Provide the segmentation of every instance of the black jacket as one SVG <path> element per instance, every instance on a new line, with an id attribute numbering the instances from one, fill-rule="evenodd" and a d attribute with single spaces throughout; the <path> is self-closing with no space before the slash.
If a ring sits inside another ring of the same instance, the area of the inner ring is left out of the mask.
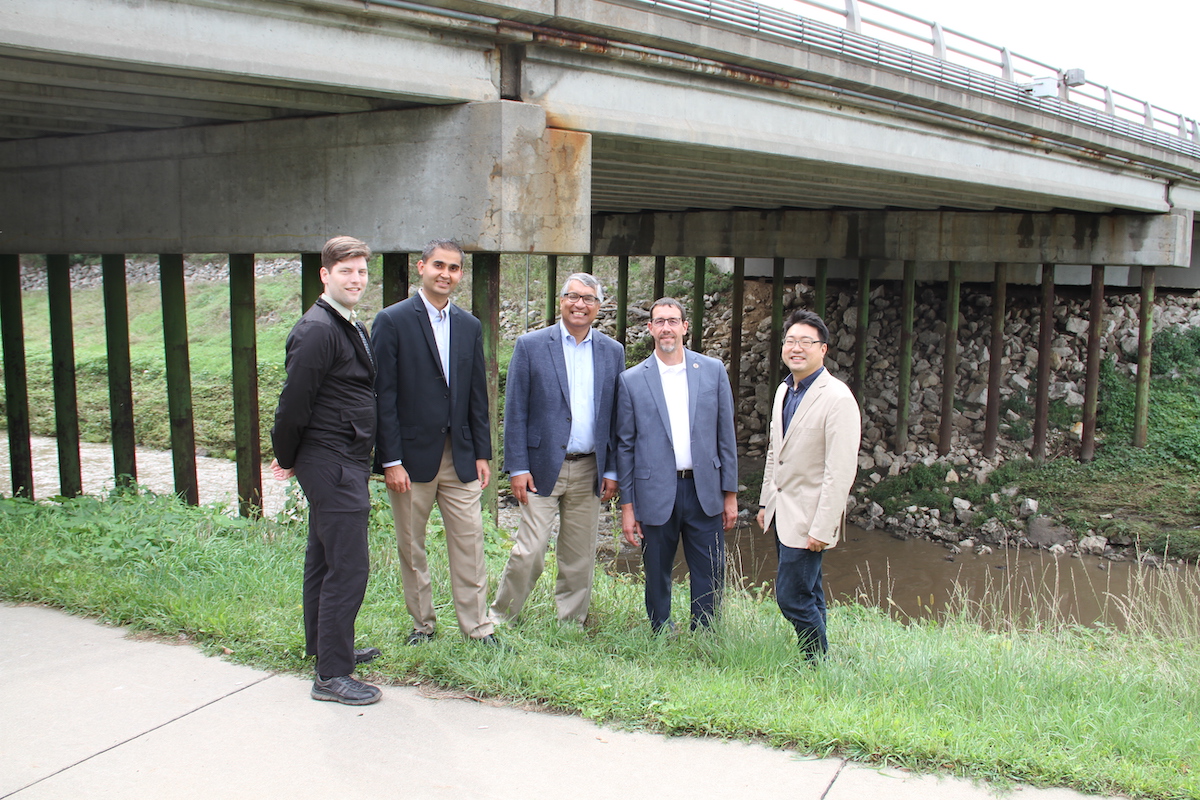
<path id="1" fill-rule="evenodd" d="M 280 396 L 271 435 L 276 458 L 281 467 L 293 468 L 298 459 L 309 460 L 325 458 L 346 464 L 369 465 L 376 432 L 376 410 L 373 386 L 375 374 L 374 363 L 354 325 L 343 317 L 322 299 L 318 299 L 296 324 L 287 338 L 285 366 L 287 377 Z"/>
<path id="2" fill-rule="evenodd" d="M 372 345 L 378 366 L 377 386 L 379 426 L 376 457 L 378 465 L 401 460 L 413 482 L 431 482 L 438 472 L 446 440 L 449 433 L 456 473 L 463 483 L 477 479 L 476 460 L 492 458 L 491 437 L 481 323 L 472 315 L 450 302 L 450 379 L 447 387 L 427 311 L 422 297 L 415 295 L 380 311 L 372 325 Z"/>

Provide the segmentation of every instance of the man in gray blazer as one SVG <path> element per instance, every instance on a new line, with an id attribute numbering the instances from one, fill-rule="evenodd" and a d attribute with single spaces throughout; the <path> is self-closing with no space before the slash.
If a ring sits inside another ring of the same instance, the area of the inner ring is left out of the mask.
<path id="1" fill-rule="evenodd" d="M 507 374 L 505 417 L 505 468 L 510 472 L 513 495 L 521 505 L 521 521 L 490 612 L 496 622 L 516 620 L 542 572 L 556 512 L 560 521 L 556 549 L 558 569 L 555 596 L 559 620 L 583 623 L 587 618 L 595 567 L 596 541 L 601 504 L 615 496 L 617 488 L 613 422 L 617 376 L 624 370 L 624 347 L 592 326 L 604 297 L 600 281 L 586 272 L 568 276 L 560 296 L 561 322 L 518 338 Z"/>
<path id="2" fill-rule="evenodd" d="M 724 366 L 715 359 L 684 349 L 688 326 L 681 303 L 666 297 L 653 304 L 649 328 L 656 347 L 651 357 L 620 375 L 617 404 L 617 463 L 622 505 L 622 528 L 627 543 L 643 547 L 646 607 L 653 631 L 674 630 L 670 615 L 672 565 L 681 539 L 691 576 L 691 628 L 709 625 L 718 607 L 723 584 L 725 560 L 723 531 L 731 528 L 737 517 L 737 462 L 732 392 Z"/>

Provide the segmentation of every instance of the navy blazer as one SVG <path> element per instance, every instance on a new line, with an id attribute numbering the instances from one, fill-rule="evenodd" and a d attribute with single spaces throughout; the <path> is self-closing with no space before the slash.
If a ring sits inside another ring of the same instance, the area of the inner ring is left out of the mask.
<path id="1" fill-rule="evenodd" d="M 562 340 L 564 330 L 559 322 L 549 327 L 527 333 L 517 339 L 507 375 L 504 429 L 505 469 L 510 472 L 529 470 L 540 495 L 549 496 L 561 471 L 571 428 L 571 405 Z M 596 493 L 600 495 L 603 472 L 616 472 L 614 415 L 617 380 L 625 365 L 624 347 L 600 331 L 592 329 L 595 458 L 597 469 Z"/>
<path id="2" fill-rule="evenodd" d="M 450 315 L 450 379 L 447 385 L 426 307 L 421 297 L 417 294 L 380 311 L 373 322 L 371 340 L 377 367 L 375 386 L 378 408 L 377 465 L 401 460 L 413 482 L 431 482 L 439 470 L 447 434 L 450 438 L 456 475 L 464 483 L 478 479 L 476 460 L 492 458 L 491 433 L 480 321 L 451 302 L 447 305 Z"/>
<path id="3" fill-rule="evenodd" d="M 617 405 L 617 455 L 619 485 L 623 503 L 633 502 L 635 518 L 643 524 L 662 525 L 669 520 L 675 505 L 675 460 L 668 412 L 656 357 L 653 353 L 644 361 L 620 375 Z M 716 517 L 724 511 L 724 492 L 736 492 L 738 487 L 737 454 L 732 393 L 725 367 L 718 360 L 684 349 L 684 360 L 688 382 L 689 415 L 694 480 L 699 502 L 705 514 Z"/>

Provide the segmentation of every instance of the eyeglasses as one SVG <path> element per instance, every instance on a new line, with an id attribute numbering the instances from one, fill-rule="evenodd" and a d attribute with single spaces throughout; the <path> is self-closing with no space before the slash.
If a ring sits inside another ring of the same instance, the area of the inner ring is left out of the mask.
<path id="1" fill-rule="evenodd" d="M 597 305 L 600 299 L 595 295 L 584 295 L 574 292 L 569 292 L 562 295 L 564 299 L 573 304 L 581 300 L 589 307 Z"/>
<path id="2" fill-rule="evenodd" d="M 655 318 L 651 320 L 650 324 L 655 327 L 678 327 L 685 323 L 682 318 L 676 317 L 672 317 L 670 318 Z"/>
<path id="3" fill-rule="evenodd" d="M 809 349 L 816 345 L 826 343 L 822 341 L 809 338 L 799 338 L 787 337 L 783 343 L 785 347 L 797 347 L 805 349 Z"/>

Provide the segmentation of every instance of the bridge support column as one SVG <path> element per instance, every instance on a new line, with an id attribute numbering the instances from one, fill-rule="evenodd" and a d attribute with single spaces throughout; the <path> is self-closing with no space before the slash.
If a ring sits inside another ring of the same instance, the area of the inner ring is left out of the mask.
<path id="1" fill-rule="evenodd" d="M 858 303 L 855 336 L 854 374 L 852 384 L 852 389 L 861 411 L 865 404 L 864 392 L 866 367 L 867 340 L 869 328 L 870 294 L 870 259 L 860 259 L 858 274 Z"/>
<path id="2" fill-rule="evenodd" d="M 707 257 L 699 256 L 694 259 L 691 334 L 691 350 L 703 354 L 704 313 L 705 309 L 705 266 L 707 262 Z"/>
<path id="3" fill-rule="evenodd" d="M 783 335 L 783 296 L 785 288 L 785 259 L 777 256 L 773 261 L 772 300 L 772 325 L 771 329 L 769 373 L 771 397 L 782 379 L 781 370 L 781 351 Z"/>
<path id="4" fill-rule="evenodd" d="M 186 294 L 184 276 L 184 260 L 182 254 L 160 254 L 160 279 L 162 306 L 165 364 L 175 488 L 175 492 L 191 505 L 199 505 L 198 482 L 195 458 L 195 440 L 187 330 Z"/>
<path id="5" fill-rule="evenodd" d="M 253 254 L 229 254 L 229 266 L 232 392 L 238 484 L 239 512 L 243 517 L 257 517 L 261 515 L 262 501 L 262 468 L 256 339 L 255 282 L 255 258 Z"/>
<path id="6" fill-rule="evenodd" d="M 916 261 L 906 260 L 904 264 L 898 370 L 899 385 L 897 399 L 898 404 L 895 439 L 895 451 L 897 455 L 904 453 L 908 448 L 909 421 L 911 402 L 912 358 L 914 318 Z"/>
<path id="7" fill-rule="evenodd" d="M 301 315 L 309 309 L 323 291 L 324 287 L 320 276 L 321 262 L 322 256 L 320 252 L 306 252 L 301 254 L 301 306 L 300 311 Z"/>
<path id="8" fill-rule="evenodd" d="M 24 344 L 23 316 L 20 265 L 20 257 L 16 254 L 1 254 L 0 259 L 0 334 L 3 350 L 6 414 L 12 491 L 14 497 L 33 498 L 33 477 L 26 363 Z"/>
<path id="9" fill-rule="evenodd" d="M 616 338 L 622 345 L 626 344 L 626 335 L 628 319 L 629 269 L 629 255 L 618 256 L 618 269 L 616 309 Z"/>
<path id="10" fill-rule="evenodd" d="M 1000 389 L 1004 343 L 1004 326 L 1008 277 L 1008 263 L 998 262 L 995 265 L 995 276 L 992 300 L 991 337 L 989 352 L 989 366 L 983 454 L 987 458 L 992 458 L 996 452 L 999 425 Z"/>
<path id="11" fill-rule="evenodd" d="M 66 255 L 46 255 L 53 384 L 55 401 L 55 426 L 59 464 L 60 494 L 65 497 L 75 497 L 82 493 L 79 426 L 74 351 L 69 262 Z"/>
<path id="12" fill-rule="evenodd" d="M 1139 316 L 1139 331 L 1137 372 L 1135 406 L 1135 420 L 1132 444 L 1137 447 L 1145 447 L 1148 435 L 1148 415 L 1152 362 L 1153 314 L 1156 275 L 1154 267 L 1143 267 L 1141 271 L 1141 286 Z"/>
<path id="13" fill-rule="evenodd" d="M 1093 265 L 1092 269 L 1087 352 L 1080 460 L 1085 463 L 1093 460 L 1095 452 L 1095 434 L 1097 410 L 1100 366 L 1100 334 L 1104 310 L 1104 265 Z"/>
<path id="14" fill-rule="evenodd" d="M 1034 442 L 1032 457 L 1035 462 L 1041 463 L 1045 462 L 1047 441 L 1051 350 L 1053 338 L 1055 291 L 1055 265 L 1047 263 L 1042 265 L 1042 271 L 1038 355 L 1033 436 Z"/>
<path id="15" fill-rule="evenodd" d="M 115 482 L 118 487 L 127 487 L 136 484 L 136 445 L 132 388 L 125 259 L 124 254 L 107 254 L 102 256 L 102 288 L 105 312 L 108 382 L 109 386 L 111 433 Z"/>
<path id="16" fill-rule="evenodd" d="M 546 255 L 546 303 L 544 328 L 555 324 L 559 308 L 559 287 L 557 274 L 558 260 L 558 255 Z"/>
<path id="17" fill-rule="evenodd" d="M 735 415 L 740 399 L 741 353 L 743 329 L 745 257 L 735 257 L 733 265 L 733 278 L 731 303 L 732 307 L 730 338 L 730 351 L 728 371 L 734 401 Z"/>
<path id="18" fill-rule="evenodd" d="M 951 261 L 948 266 L 946 317 L 946 329 L 944 339 L 944 348 L 941 405 L 941 416 L 938 439 L 938 454 L 943 456 L 949 453 L 954 430 L 954 404 L 957 381 L 957 351 L 960 317 L 959 310 L 960 302 L 961 264 Z"/>
<path id="19" fill-rule="evenodd" d="M 382 274 L 381 279 L 382 307 L 387 307 L 407 298 L 410 290 L 409 281 L 410 255 L 406 253 L 386 252 L 382 254 Z"/>
<path id="20" fill-rule="evenodd" d="M 828 276 L 829 258 L 817 258 L 815 266 L 814 291 L 814 312 L 824 320 L 826 307 L 826 297 Z"/>
<path id="21" fill-rule="evenodd" d="M 471 257 L 472 281 L 472 312 L 481 320 L 485 364 L 492 451 L 493 455 L 491 463 L 492 479 L 484 490 L 483 499 L 483 510 L 491 515 L 493 523 L 497 520 L 498 506 L 497 482 L 503 466 L 500 444 L 498 407 L 499 385 L 498 353 L 500 329 L 499 315 L 500 297 L 500 253 L 473 253 Z"/>
<path id="22" fill-rule="evenodd" d="M 666 256 L 656 256 L 655 259 L 653 283 L 653 300 L 658 300 L 665 296 L 665 282 Z"/>

